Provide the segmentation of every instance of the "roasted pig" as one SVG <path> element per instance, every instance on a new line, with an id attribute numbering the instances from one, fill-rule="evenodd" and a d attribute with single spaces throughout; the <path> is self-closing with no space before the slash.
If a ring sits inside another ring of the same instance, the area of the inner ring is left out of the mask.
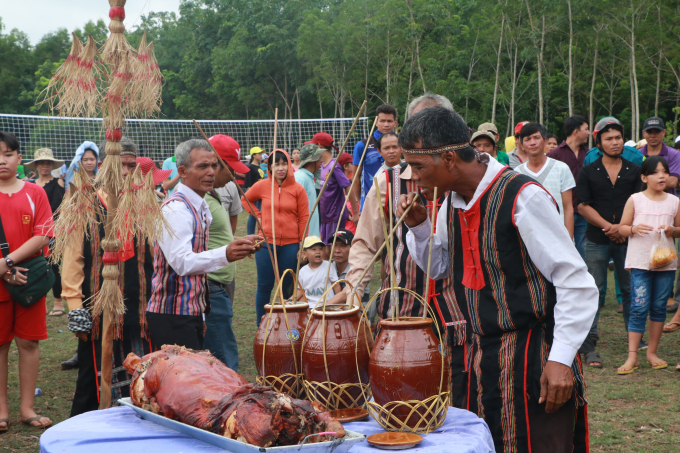
<path id="1" fill-rule="evenodd" d="M 319 405 L 308 401 L 294 399 L 270 388 L 246 383 L 245 379 L 227 367 L 206 351 L 194 351 L 182 347 L 165 345 L 161 350 L 140 358 L 134 354 L 130 353 L 123 364 L 133 377 L 130 389 L 131 401 L 137 406 L 196 427 L 204 429 L 226 437 L 261 447 L 296 445 L 309 435 L 324 432 L 335 432 L 338 438 L 345 435 L 342 425 Z M 328 440 L 327 436 L 314 436 L 307 442 L 317 442 Z"/>

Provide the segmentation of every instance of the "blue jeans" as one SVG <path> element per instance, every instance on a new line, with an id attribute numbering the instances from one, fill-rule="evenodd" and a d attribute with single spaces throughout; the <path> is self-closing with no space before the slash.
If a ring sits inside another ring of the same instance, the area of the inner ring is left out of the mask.
<path id="1" fill-rule="evenodd" d="M 574 243 L 577 250 L 581 257 L 585 260 L 585 234 L 587 227 L 587 222 L 585 218 L 581 215 L 577 213 L 574 213 Z"/>
<path id="2" fill-rule="evenodd" d="M 666 316 L 667 300 L 672 293 L 675 276 L 675 271 L 655 271 L 636 269 L 631 269 L 631 292 L 632 296 L 630 308 L 630 317 L 628 327 L 629 332 L 644 333 L 648 313 L 650 321 L 655 322 L 665 322 Z"/>
<path id="3" fill-rule="evenodd" d="M 239 361 L 238 346 L 232 325 L 233 313 L 232 303 L 226 290 L 222 287 L 214 284 L 209 279 L 209 297 L 211 308 L 210 313 L 205 320 L 207 326 L 207 330 L 204 341 L 204 348 L 209 350 L 214 356 L 235 372 L 238 372 Z"/>
<path id="4" fill-rule="evenodd" d="M 589 272 L 593 277 L 599 292 L 599 302 L 598 309 L 588 336 L 594 337 L 596 342 L 598 331 L 597 327 L 601 309 L 604 305 L 607 285 L 607 275 L 610 258 L 614 261 L 615 268 L 619 279 L 622 299 L 624 322 L 625 326 L 628 326 L 630 310 L 630 273 L 625 268 L 625 261 L 627 245 L 619 245 L 612 242 L 606 245 L 596 244 L 586 239 L 585 244 L 585 261 Z"/>
<path id="5" fill-rule="evenodd" d="M 276 282 L 273 265 L 268 250 L 272 246 L 266 243 L 267 247 L 262 247 L 259 251 L 255 253 L 255 257 L 257 272 L 257 290 L 255 299 L 256 307 L 256 322 L 259 327 L 262 316 L 266 313 L 264 306 L 270 302 L 271 297 L 271 293 L 275 286 Z M 279 273 L 281 275 L 288 269 L 296 270 L 297 256 L 299 249 L 299 243 L 294 243 L 289 245 L 281 246 L 277 245 L 276 250 Z M 284 280 L 282 288 L 284 298 L 290 298 L 293 292 L 293 280 L 292 275 L 288 274 Z"/>
<path id="6" fill-rule="evenodd" d="M 256 218 L 252 215 L 249 215 L 249 217 L 247 223 L 247 233 L 248 235 L 259 234 L 262 232 L 258 231 Z M 252 203 L 254 207 L 261 210 L 261 200 L 260 200 L 253 203 Z"/>

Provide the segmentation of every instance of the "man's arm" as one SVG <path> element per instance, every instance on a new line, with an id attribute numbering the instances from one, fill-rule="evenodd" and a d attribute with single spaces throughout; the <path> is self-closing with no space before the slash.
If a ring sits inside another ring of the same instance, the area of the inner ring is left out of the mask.
<path id="1" fill-rule="evenodd" d="M 82 301 L 83 297 L 82 290 L 82 284 L 84 280 L 84 267 L 83 244 L 82 242 L 76 247 L 71 247 L 66 250 L 62 259 L 63 266 L 61 275 L 62 283 L 62 298 L 66 299 L 69 311 L 82 307 Z"/>
<path id="2" fill-rule="evenodd" d="M 172 189 L 179 183 L 180 179 L 179 173 L 174 177 L 166 180 L 162 182 L 162 187 L 167 191 Z"/>
<path id="3" fill-rule="evenodd" d="M 436 232 L 433 236 L 432 247 L 432 254 L 430 270 L 430 277 L 435 280 L 445 278 L 449 274 L 448 237 L 448 227 L 447 210 L 449 201 L 447 196 L 439 209 L 437 216 Z M 431 221 L 429 216 L 418 225 L 409 228 L 406 238 L 406 243 L 410 253 L 420 268 L 426 273 L 429 256 Z M 409 213 L 409 217 L 427 215 L 427 209 L 417 201 L 418 206 L 414 206 Z M 409 203 L 410 196 L 415 194 L 409 194 L 409 196 L 401 195 L 397 212 L 398 217 Z M 414 211 L 421 212 L 414 215 Z"/>
<path id="4" fill-rule="evenodd" d="M 230 224 L 232 232 L 234 235 L 238 224 L 238 215 L 236 215 L 230 217 Z"/>
<path id="5" fill-rule="evenodd" d="M 574 213 L 572 201 L 572 191 L 573 190 L 569 189 L 561 193 L 562 202 L 563 206 L 564 223 L 567 230 L 569 234 L 572 239 L 574 238 Z"/>
<path id="6" fill-rule="evenodd" d="M 378 249 L 385 240 L 380 215 L 380 207 L 377 197 L 375 185 L 367 193 L 364 205 L 365 209 L 364 214 L 360 217 L 354 239 L 350 249 L 349 262 L 350 269 L 347 274 L 346 278 L 356 290 L 357 299 L 361 301 L 366 285 L 371 281 L 373 268 L 369 268 L 360 282 L 359 278 L 366 269 Z M 350 284 L 327 302 L 333 304 L 345 303 L 351 292 Z M 382 173 L 376 176 L 381 193 L 386 193 L 386 174 Z"/>
<path id="7" fill-rule="evenodd" d="M 539 403 L 546 402 L 546 412 L 554 412 L 572 397 L 573 383 L 571 367 L 578 350 L 588 334 L 597 310 L 599 294 L 593 278 L 588 272 L 586 265 L 574 247 L 565 229 L 561 227 L 561 220 L 550 197 L 541 187 L 530 185 L 523 189 L 518 196 L 514 219 L 521 237 L 533 262 L 546 279 L 554 285 L 556 292 L 556 304 L 554 308 L 555 324 L 552 345 L 548 359 L 541 381 L 541 395 Z"/>
<path id="8" fill-rule="evenodd" d="M 199 253 L 193 253 L 191 242 L 194 235 L 193 226 L 193 217 L 182 201 L 171 202 L 163 207 L 162 213 L 172 226 L 174 237 L 169 231 L 164 231 L 162 238 L 157 241 L 170 266 L 181 276 L 201 274 L 213 272 L 229 264 L 226 254 L 227 246 Z"/>

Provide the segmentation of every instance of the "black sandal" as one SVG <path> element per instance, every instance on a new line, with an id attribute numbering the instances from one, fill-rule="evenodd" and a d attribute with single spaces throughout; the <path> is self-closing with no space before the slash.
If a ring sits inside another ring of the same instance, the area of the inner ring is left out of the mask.
<path id="1" fill-rule="evenodd" d="M 586 352 L 585 357 L 586 365 L 591 368 L 603 368 L 603 362 L 599 353 L 595 351 L 592 351 L 587 353 Z M 594 366 L 593 363 L 598 363 Z"/>

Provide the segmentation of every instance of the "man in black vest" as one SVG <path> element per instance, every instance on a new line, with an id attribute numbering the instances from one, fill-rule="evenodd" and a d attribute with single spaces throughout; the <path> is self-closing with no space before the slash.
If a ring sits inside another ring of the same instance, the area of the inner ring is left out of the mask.
<path id="1" fill-rule="evenodd" d="M 427 199 L 432 199 L 434 187 L 441 193 L 452 191 L 439 212 L 432 251 L 431 277 L 435 278 L 452 277 L 456 297 L 473 333 L 468 408 L 486 420 L 491 431 L 497 452 L 541 452 L 562 453 L 588 450 L 587 423 L 583 376 L 577 351 L 587 334 L 597 308 L 597 288 L 561 221 L 554 201 L 544 189 L 528 177 L 508 169 L 487 154 L 480 154 L 471 148 L 469 130 L 460 115 L 443 108 L 431 107 L 409 118 L 400 134 L 399 142 L 412 169 L 412 177 Z M 427 266 L 430 226 L 426 208 L 418 200 L 405 219 L 409 229 L 407 247 L 421 268 Z M 400 197 L 397 215 L 401 215 L 416 195 L 412 193 Z"/>

